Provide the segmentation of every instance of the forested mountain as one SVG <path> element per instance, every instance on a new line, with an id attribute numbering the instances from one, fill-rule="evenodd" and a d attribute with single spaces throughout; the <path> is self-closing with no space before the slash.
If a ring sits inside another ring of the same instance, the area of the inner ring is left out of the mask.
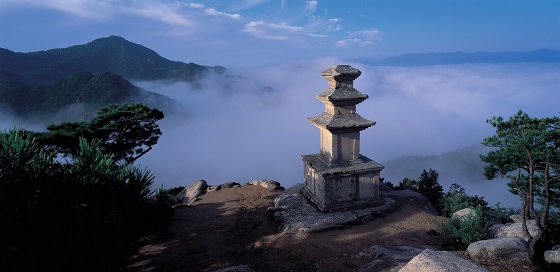
<path id="1" fill-rule="evenodd" d="M 418 66 L 443 65 L 452 64 L 483 63 L 560 63 L 560 51 L 545 49 L 523 52 L 479 52 L 467 53 L 463 52 L 445 53 L 411 53 L 390 57 L 383 59 L 356 59 L 356 61 L 375 66 L 405 66 L 403 67 Z"/>
<path id="2" fill-rule="evenodd" d="M 126 102 L 144 102 L 153 107 L 160 107 L 174 103 L 171 99 L 139 88 L 131 84 L 128 80 L 147 81 L 159 80 L 171 83 L 179 81 L 194 83 L 207 73 L 225 74 L 226 68 L 218 66 L 211 67 L 192 63 L 186 63 L 165 59 L 152 50 L 117 36 L 103 37 L 83 45 L 77 45 L 66 48 L 26 53 L 17 53 L 0 47 L 0 112 L 9 112 L 27 120 L 48 119 L 56 119 L 52 115 L 58 113 L 69 119 L 75 114 L 82 118 L 89 111 L 94 112 L 98 109 L 109 104 L 120 104 Z"/>
<path id="3" fill-rule="evenodd" d="M 172 103 L 169 98 L 147 91 L 133 85 L 127 80 L 120 76 L 105 72 L 100 73 L 95 75 L 89 72 L 80 72 L 52 84 L 40 86 L 29 86 L 18 82 L 5 80 L 0 82 L 0 105 L 10 108 L 13 114 L 30 121 L 37 120 L 62 119 L 70 120 L 75 118 L 88 119 L 100 108 L 110 104 L 120 104 L 126 102 L 144 102 L 153 106 Z"/>
<path id="4" fill-rule="evenodd" d="M 221 73 L 225 71 L 224 67 L 216 66 L 212 67 L 195 64 L 169 60 L 162 57 L 152 50 L 138 44 L 133 43 L 119 36 L 111 36 L 104 38 L 100 38 L 86 44 L 73 46 L 66 48 L 26 53 L 18 53 L 5 49 L 0 49 L 0 79 L 9 80 L 35 86 L 46 84 L 51 84 L 68 77 L 78 72 L 89 72 L 95 74 L 102 72 L 107 72 L 121 76 L 129 80 L 139 80 L 146 81 L 153 80 L 186 81 L 192 82 L 205 73 L 211 71 Z"/>

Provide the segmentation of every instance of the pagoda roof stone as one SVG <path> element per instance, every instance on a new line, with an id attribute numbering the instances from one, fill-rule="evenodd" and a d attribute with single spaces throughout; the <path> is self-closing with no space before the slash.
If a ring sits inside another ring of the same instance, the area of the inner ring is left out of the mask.
<path id="1" fill-rule="evenodd" d="M 368 99 L 368 95 L 362 93 L 352 87 L 345 87 L 341 88 L 335 88 L 337 89 L 330 88 L 321 93 L 316 96 L 321 102 L 326 103 L 331 103 L 335 105 L 355 105 L 367 99 Z"/>
<path id="2" fill-rule="evenodd" d="M 330 130 L 338 130 L 359 131 L 363 130 L 371 126 L 375 125 L 376 122 L 366 119 L 362 117 L 356 113 L 348 115 L 332 115 L 325 112 L 320 115 L 312 118 L 308 118 L 309 123 L 310 122 L 319 128 Z"/>

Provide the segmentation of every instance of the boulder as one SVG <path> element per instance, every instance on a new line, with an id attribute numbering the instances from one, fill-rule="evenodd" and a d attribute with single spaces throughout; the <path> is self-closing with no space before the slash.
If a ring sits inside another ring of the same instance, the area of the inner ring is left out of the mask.
<path id="1" fill-rule="evenodd" d="M 472 243 L 468 246 L 467 251 L 471 259 L 478 262 L 484 260 L 489 260 L 493 261 L 502 260 L 509 260 L 529 264 L 531 264 L 528 253 L 528 242 L 519 237 L 503 237 L 489 240 L 483 240 Z"/>
<path id="2" fill-rule="evenodd" d="M 546 262 L 552 264 L 560 264 L 560 245 L 556 245 L 550 250 L 545 251 L 544 256 Z"/>
<path id="3" fill-rule="evenodd" d="M 309 202 L 301 192 L 304 188 L 302 182 L 287 189 L 278 196 L 274 201 L 274 207 L 269 208 L 269 213 L 276 228 L 279 232 L 293 234 L 317 232 L 338 228 L 371 220 L 374 218 L 384 216 L 389 213 L 396 211 L 400 208 L 397 202 L 390 198 L 384 198 L 384 204 L 379 206 L 356 209 L 348 209 L 327 213 L 320 212 L 313 206 Z"/>
<path id="4" fill-rule="evenodd" d="M 452 253 L 445 251 L 438 251 L 427 249 L 415 257 L 404 266 L 399 272 L 445 272 L 449 271 L 458 272 L 479 272 L 488 272 L 488 270 L 479 266 Z"/>
<path id="5" fill-rule="evenodd" d="M 397 271 L 402 268 L 412 259 L 424 251 L 425 249 L 434 247 L 428 246 L 415 247 L 407 246 L 393 246 L 375 245 L 362 251 L 353 257 L 359 259 L 368 261 L 368 264 L 363 267 L 358 271 L 363 272 L 370 271 L 385 272 Z"/>
<path id="6" fill-rule="evenodd" d="M 251 182 L 248 184 L 253 185 L 258 185 L 263 187 L 269 190 L 277 190 L 282 189 L 284 188 L 280 186 L 280 183 L 272 180 L 255 180 Z"/>
<path id="7" fill-rule="evenodd" d="M 513 222 L 518 223 L 522 221 L 522 216 L 519 214 L 512 214 L 514 215 L 510 215 L 509 217 Z"/>
<path id="8" fill-rule="evenodd" d="M 489 228 L 488 237 L 491 238 L 514 237 L 518 237 L 523 238 L 526 242 L 528 239 L 524 234 L 522 225 L 521 221 L 517 223 L 497 224 Z M 527 220 L 527 226 L 530 234 L 534 237 L 539 231 L 537 226 L 535 220 Z"/>
<path id="9" fill-rule="evenodd" d="M 452 218 L 457 218 L 458 220 L 462 222 L 466 221 L 469 217 L 476 216 L 476 212 L 474 209 L 470 208 L 465 208 L 460 210 L 459 210 L 452 214 Z"/>
<path id="10" fill-rule="evenodd" d="M 410 202 L 415 202 L 423 206 L 426 212 L 432 215 L 438 215 L 437 211 L 429 201 L 426 197 L 417 192 L 408 189 L 406 190 L 383 191 L 380 191 L 380 196 L 384 196 L 389 197 L 396 200 L 404 200 Z"/>
<path id="11" fill-rule="evenodd" d="M 199 180 L 195 182 L 194 182 L 186 187 L 179 193 L 176 195 L 178 204 L 190 204 L 194 202 L 199 196 L 205 193 L 208 186 L 207 182 L 204 180 Z"/>
<path id="12" fill-rule="evenodd" d="M 240 187 L 241 185 L 239 183 L 235 182 L 229 182 L 216 186 L 215 190 L 221 190 L 223 188 L 227 188 Z"/>

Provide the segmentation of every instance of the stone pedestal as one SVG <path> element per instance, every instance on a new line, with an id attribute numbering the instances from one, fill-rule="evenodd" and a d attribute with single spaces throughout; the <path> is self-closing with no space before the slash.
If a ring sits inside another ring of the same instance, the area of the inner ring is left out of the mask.
<path id="1" fill-rule="evenodd" d="M 380 171 L 385 167 L 360 154 L 360 132 L 376 123 L 366 119 L 356 113 L 356 105 L 369 97 L 353 88 L 353 82 L 362 72 L 348 65 L 339 65 L 330 68 L 322 72 L 322 76 L 328 80 L 330 87 L 316 97 L 325 104 L 326 111 L 318 116 L 307 119 L 313 124 L 320 129 L 321 146 L 319 154 L 301 155 L 304 163 L 304 194 L 322 211 L 329 211 L 344 208 L 366 205 L 379 205 L 383 203 L 379 195 Z"/>

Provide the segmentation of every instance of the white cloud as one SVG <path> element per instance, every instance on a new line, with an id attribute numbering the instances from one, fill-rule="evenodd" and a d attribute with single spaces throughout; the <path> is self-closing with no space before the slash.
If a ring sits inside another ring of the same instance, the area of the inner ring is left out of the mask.
<path id="1" fill-rule="evenodd" d="M 232 6 L 232 10 L 243 10 L 252 8 L 256 6 L 261 5 L 265 3 L 271 1 L 269 0 L 245 0 L 241 1 L 231 1 L 236 3 Z M 284 1 L 282 0 L 282 4 L 284 4 Z"/>
<path id="2" fill-rule="evenodd" d="M 160 21 L 173 25 L 187 26 L 191 26 L 195 23 L 181 14 L 180 5 L 166 4 L 154 4 L 156 5 L 151 5 L 132 7 L 124 8 L 127 12 L 143 16 L 152 19 Z"/>
<path id="3" fill-rule="evenodd" d="M 291 26 L 284 22 L 278 24 L 261 21 L 252 21 L 247 23 L 242 30 L 243 31 L 251 34 L 262 39 L 273 40 L 286 40 L 306 33 L 302 27 Z"/>
<path id="4" fill-rule="evenodd" d="M 307 14 L 311 14 L 315 12 L 317 8 L 318 2 L 319 1 L 307 1 L 306 4 L 306 12 Z"/>
<path id="5" fill-rule="evenodd" d="M 191 8 L 202 9 L 205 7 L 203 4 L 195 3 L 187 3 L 184 5 Z"/>
<path id="6" fill-rule="evenodd" d="M 6 0 L 0 2 L 1 6 L 15 5 L 26 6 L 33 6 L 52 9 L 77 16 L 97 20 L 104 20 L 112 18 L 113 14 L 113 9 L 111 3 L 104 1 L 78 0 L 73 1 L 59 0 L 52 0 L 48 1 L 38 0 Z"/>
<path id="7" fill-rule="evenodd" d="M 363 46 L 367 46 L 372 45 L 377 41 L 383 40 L 383 33 L 375 28 L 371 28 L 363 30 L 354 32 L 349 32 L 347 36 L 344 39 L 337 41 L 335 45 L 338 47 L 346 47 L 352 44 Z"/>
<path id="8" fill-rule="evenodd" d="M 328 26 L 327 31 L 334 32 L 338 31 L 342 29 L 342 24 L 341 26 L 342 19 L 340 18 L 331 18 L 329 19 L 328 20 Z"/>
<path id="9" fill-rule="evenodd" d="M 216 9 L 212 8 L 209 8 L 204 11 L 206 15 L 218 16 L 227 17 L 235 20 L 239 20 L 243 18 L 240 14 L 231 14 L 218 11 Z"/>

